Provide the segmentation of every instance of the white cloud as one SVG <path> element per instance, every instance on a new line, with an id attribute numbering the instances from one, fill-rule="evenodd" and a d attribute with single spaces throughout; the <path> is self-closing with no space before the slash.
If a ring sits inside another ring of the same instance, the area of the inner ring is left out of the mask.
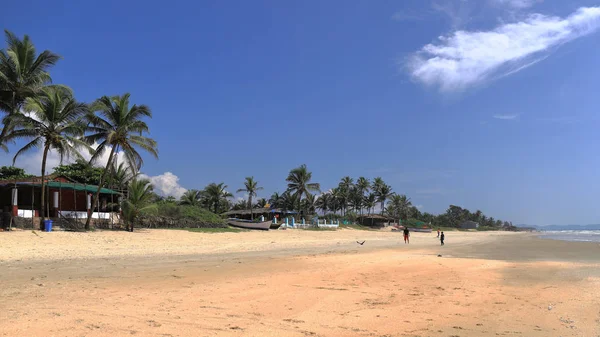
<path id="1" fill-rule="evenodd" d="M 420 210 L 423 209 L 424 206 L 422 205 L 415 205 L 416 208 Z"/>
<path id="2" fill-rule="evenodd" d="M 504 5 L 517 9 L 523 9 L 531 7 L 538 3 L 543 2 L 543 0 L 492 0 L 492 2 L 497 4 L 500 5 Z"/>
<path id="3" fill-rule="evenodd" d="M 493 118 L 503 120 L 513 120 L 518 118 L 520 116 L 517 114 L 514 114 L 510 115 L 494 115 Z"/>
<path id="4" fill-rule="evenodd" d="M 490 31 L 471 31 L 459 30 L 447 36 L 440 36 L 438 42 L 426 45 L 411 57 L 406 65 L 414 79 L 426 85 L 438 87 L 440 91 L 456 91 L 522 70 L 538 62 L 554 48 L 578 38 L 595 32 L 600 26 L 600 7 L 584 7 L 565 18 L 533 14 L 523 21 L 501 25 Z"/>
<path id="5" fill-rule="evenodd" d="M 170 172 L 166 172 L 162 174 L 155 176 L 150 176 L 143 174 L 139 176 L 143 178 L 149 179 L 153 186 L 156 193 L 160 195 L 165 197 L 172 196 L 178 199 L 188 190 L 179 185 L 179 177 L 174 174 Z"/>

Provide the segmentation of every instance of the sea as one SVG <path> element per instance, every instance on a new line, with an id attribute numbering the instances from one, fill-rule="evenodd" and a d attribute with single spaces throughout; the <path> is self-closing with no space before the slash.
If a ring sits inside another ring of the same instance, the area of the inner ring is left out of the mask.
<path id="1" fill-rule="evenodd" d="M 588 225 L 586 226 L 557 226 L 539 227 L 541 238 L 567 241 L 582 242 L 600 242 L 600 226 L 596 225 Z"/>

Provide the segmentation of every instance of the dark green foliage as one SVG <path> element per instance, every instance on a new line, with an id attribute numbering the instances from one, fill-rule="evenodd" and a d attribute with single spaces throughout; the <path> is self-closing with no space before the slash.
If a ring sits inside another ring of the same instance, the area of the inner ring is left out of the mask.
<path id="1" fill-rule="evenodd" d="M 76 163 L 65 165 L 60 165 L 55 168 L 53 174 L 64 176 L 70 179 L 80 183 L 92 185 L 99 185 L 101 176 L 104 170 L 104 168 L 94 166 L 85 161 L 77 161 Z"/>
<path id="2" fill-rule="evenodd" d="M 226 227 L 225 221 L 217 215 L 209 211 L 198 206 L 182 205 L 175 203 L 162 201 L 155 204 L 155 207 L 143 213 L 144 216 L 143 223 L 150 227 L 157 228 L 219 228 Z"/>
<path id="3" fill-rule="evenodd" d="M 27 178 L 32 177 L 34 176 L 26 173 L 25 174 L 25 170 L 17 167 L 11 166 L 3 166 L 1 167 L 0 168 L 0 180 L 25 179 L 23 178 Z"/>

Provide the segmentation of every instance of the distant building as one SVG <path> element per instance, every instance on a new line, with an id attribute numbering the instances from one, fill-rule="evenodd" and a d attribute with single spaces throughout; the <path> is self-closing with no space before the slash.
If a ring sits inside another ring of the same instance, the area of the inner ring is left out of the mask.
<path id="1" fill-rule="evenodd" d="M 462 223 L 461 226 L 462 229 L 475 229 L 479 228 L 479 223 L 472 221 L 466 221 Z"/>

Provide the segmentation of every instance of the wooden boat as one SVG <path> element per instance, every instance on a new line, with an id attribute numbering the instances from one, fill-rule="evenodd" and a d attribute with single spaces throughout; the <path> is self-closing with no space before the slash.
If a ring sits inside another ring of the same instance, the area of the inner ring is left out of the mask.
<path id="1" fill-rule="evenodd" d="M 283 223 L 282 222 L 276 223 L 272 223 L 271 221 L 270 229 L 279 229 L 279 227 L 281 227 Z"/>
<path id="2" fill-rule="evenodd" d="M 271 226 L 272 222 L 272 221 L 259 222 L 255 222 L 250 220 L 236 219 L 229 219 L 228 218 L 227 223 L 231 226 L 248 229 L 269 230 Z"/>
<path id="3" fill-rule="evenodd" d="M 430 228 L 409 228 L 409 231 L 412 232 L 417 232 L 428 233 L 432 233 L 432 229 Z"/>

